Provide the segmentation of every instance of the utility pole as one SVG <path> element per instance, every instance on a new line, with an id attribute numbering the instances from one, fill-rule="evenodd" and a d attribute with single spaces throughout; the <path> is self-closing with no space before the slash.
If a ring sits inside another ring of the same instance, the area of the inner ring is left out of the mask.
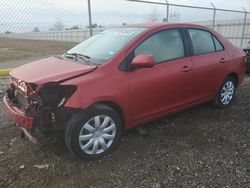
<path id="1" fill-rule="evenodd" d="M 247 20 L 247 15 L 248 13 L 244 7 L 241 8 L 244 10 L 245 14 L 244 15 L 244 23 L 242 32 L 241 41 L 241 47 L 242 47 L 245 34 L 245 28 Z"/>
<path id="2" fill-rule="evenodd" d="M 210 2 L 214 10 L 213 17 L 212 29 L 214 29 L 215 25 L 216 13 L 216 8 L 212 2 Z"/>
<path id="3" fill-rule="evenodd" d="M 88 10 L 89 22 L 90 36 L 94 35 L 93 34 L 92 27 L 92 22 L 91 13 L 91 9 L 90 0 L 88 0 Z"/>
<path id="4" fill-rule="evenodd" d="M 169 22 L 169 4 L 167 0 L 166 1 L 167 6 L 166 13 L 166 22 Z"/>

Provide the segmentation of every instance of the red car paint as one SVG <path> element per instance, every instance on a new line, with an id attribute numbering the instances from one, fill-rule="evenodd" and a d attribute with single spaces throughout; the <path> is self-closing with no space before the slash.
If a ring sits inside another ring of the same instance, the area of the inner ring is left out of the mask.
<path id="1" fill-rule="evenodd" d="M 227 76 L 234 75 L 238 78 L 238 86 L 242 83 L 245 73 L 245 55 L 242 51 L 235 47 L 223 37 L 219 34 L 205 27 L 191 24 L 140 24 L 125 27 L 142 27 L 147 29 L 133 40 L 111 59 L 101 66 L 92 66 L 75 64 L 69 61 L 61 60 L 53 57 L 25 65 L 14 70 L 10 73 L 12 77 L 41 87 L 49 83 L 57 83 L 63 86 L 73 85 L 78 89 L 69 97 L 64 105 L 64 108 L 73 109 L 86 109 L 90 106 L 97 103 L 103 103 L 112 106 L 119 110 L 123 117 L 125 129 L 129 129 L 164 115 L 185 109 L 198 104 L 210 101 L 214 98 L 218 90 Z M 152 34 L 169 28 L 196 28 L 206 30 L 215 35 L 223 45 L 225 49 L 219 52 L 215 52 L 207 54 L 193 55 L 164 63 L 157 64 L 151 68 L 144 68 L 133 71 L 123 71 L 118 68 L 122 62 L 130 53 L 135 47 Z M 13 121 L 27 128 L 35 127 L 35 124 L 25 126 L 21 121 L 24 117 L 22 112 L 14 110 L 17 107 L 9 105 L 7 100 L 4 101 L 5 108 Z M 32 117 L 26 115 L 27 121 Z"/>
<path id="2" fill-rule="evenodd" d="M 61 80 L 90 72 L 96 68 L 95 66 L 90 66 L 79 64 L 75 64 L 71 62 L 59 59 L 55 57 L 52 57 L 44 59 L 29 63 L 15 69 L 10 73 L 12 77 L 16 78 L 29 83 L 34 83 L 38 85 L 47 84 L 45 83 L 52 82 L 57 82 Z"/>
<path id="3" fill-rule="evenodd" d="M 30 129 L 33 127 L 33 117 L 26 116 L 23 111 L 21 111 L 18 107 L 14 106 L 10 106 L 9 103 L 9 102 L 6 96 L 5 95 L 3 99 L 4 105 L 4 109 L 9 118 L 14 122 L 19 125 L 25 128 Z"/>

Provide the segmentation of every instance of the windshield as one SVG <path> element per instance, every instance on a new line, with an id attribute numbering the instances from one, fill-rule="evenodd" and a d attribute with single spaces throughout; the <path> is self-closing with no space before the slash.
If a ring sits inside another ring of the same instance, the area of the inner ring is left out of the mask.
<path id="1" fill-rule="evenodd" d="M 74 47 L 68 51 L 67 50 L 67 54 L 81 54 L 88 57 L 92 59 L 101 60 L 108 60 L 112 58 L 119 51 L 134 38 L 139 35 L 139 34 L 145 30 L 145 28 L 119 28 L 115 29 L 110 29 L 95 35 L 82 42 Z"/>

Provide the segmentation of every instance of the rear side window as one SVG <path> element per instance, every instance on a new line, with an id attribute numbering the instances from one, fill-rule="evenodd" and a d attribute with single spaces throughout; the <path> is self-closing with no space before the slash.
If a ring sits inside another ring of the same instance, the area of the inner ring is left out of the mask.
<path id="1" fill-rule="evenodd" d="M 158 63 L 174 59 L 180 58 L 185 56 L 184 50 L 184 46 L 180 31 L 177 29 L 171 29 L 163 31 L 162 31 L 152 35 L 144 41 L 134 50 L 134 54 L 135 56 L 145 54 L 149 54 L 154 56 L 156 61 L 156 63 Z"/>
<path id="2" fill-rule="evenodd" d="M 214 42 L 212 36 L 210 32 L 198 29 L 188 29 L 189 34 L 192 42 L 193 50 L 194 55 L 202 54 L 207 53 L 213 52 L 215 51 L 215 47 Z"/>
<path id="3" fill-rule="evenodd" d="M 213 36 L 213 38 L 215 45 L 216 51 L 220 51 L 224 50 L 224 48 L 217 38 Z"/>

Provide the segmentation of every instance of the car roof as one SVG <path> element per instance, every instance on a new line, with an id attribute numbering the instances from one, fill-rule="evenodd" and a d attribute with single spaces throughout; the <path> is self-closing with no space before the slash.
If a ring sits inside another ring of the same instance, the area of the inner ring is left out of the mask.
<path id="1" fill-rule="evenodd" d="M 129 24 L 122 27 L 133 27 L 146 28 L 151 29 L 165 27 L 169 26 L 174 27 L 186 27 L 199 28 L 210 29 L 206 27 L 201 25 L 189 23 L 170 23 L 162 22 L 164 23 L 158 22 L 150 22 L 148 23 L 143 23 L 133 24 Z"/>

